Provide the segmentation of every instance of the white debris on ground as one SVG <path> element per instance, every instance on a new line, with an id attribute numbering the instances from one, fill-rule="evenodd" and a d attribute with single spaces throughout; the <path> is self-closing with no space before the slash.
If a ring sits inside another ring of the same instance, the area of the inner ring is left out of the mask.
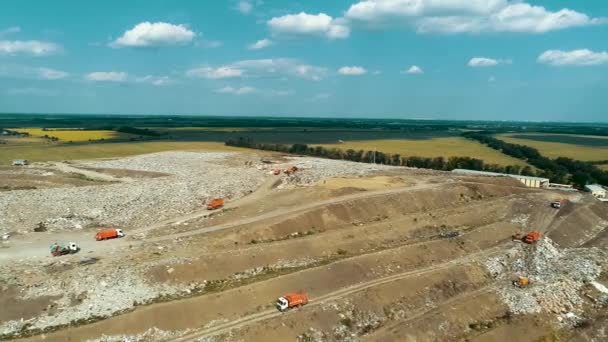
<path id="1" fill-rule="evenodd" d="M 509 222 L 519 224 L 525 227 L 526 226 L 528 225 L 528 222 L 530 218 L 530 215 L 522 214 L 520 214 L 511 219 L 511 221 Z"/>
<path id="2" fill-rule="evenodd" d="M 285 163 L 270 165 L 266 167 L 270 170 L 276 169 L 283 170 L 295 165 L 298 169 L 293 175 L 284 177 L 284 181 L 278 188 L 292 188 L 298 186 L 311 186 L 316 184 L 321 180 L 325 178 L 345 176 L 360 176 L 369 174 L 378 171 L 394 169 L 404 170 L 404 167 L 390 166 L 386 165 L 361 163 L 348 161 L 317 158 L 309 157 L 288 157 L 289 161 Z"/>
<path id="3" fill-rule="evenodd" d="M 356 341 L 360 340 L 360 336 L 367 334 L 381 327 L 386 322 L 387 317 L 379 314 L 373 311 L 358 309 L 350 300 L 346 300 L 340 303 L 332 302 L 324 304 L 322 308 L 323 311 L 335 311 L 338 316 L 338 323 L 329 331 L 323 331 L 312 328 L 310 328 L 302 333 L 297 337 L 297 341 L 313 341 L 318 342 L 331 340 L 344 341 Z"/>
<path id="4" fill-rule="evenodd" d="M 601 273 L 601 265 L 606 259 L 605 253 L 596 248 L 579 249 L 575 248 L 560 250 L 556 248 L 548 237 L 544 237 L 534 245 L 518 243 L 503 255 L 486 260 L 485 266 L 496 279 L 498 284 L 498 293 L 511 312 L 515 314 L 525 314 L 545 312 L 554 313 L 580 313 L 582 309 L 583 299 L 580 291 L 582 287 L 596 279 Z M 519 276 L 528 277 L 531 284 L 522 289 L 512 284 Z"/>
<path id="5" fill-rule="evenodd" d="M 56 296 L 61 298 L 53 301 L 52 310 L 47 310 L 38 316 L 27 320 L 15 320 L 0 324 L 0 336 L 13 334 L 24 330 L 33 330 L 68 324 L 75 321 L 84 320 L 94 317 L 111 317 L 117 313 L 131 308 L 137 303 L 141 304 L 157 298 L 162 295 L 171 295 L 187 293 L 189 289 L 183 286 L 179 287 L 161 283 L 152 284 L 144 280 L 144 274 L 147 267 L 137 268 L 119 265 L 110 269 L 106 272 L 99 269 L 81 269 L 77 267 L 69 271 L 61 273 L 61 280 L 33 284 L 26 287 L 20 297 L 24 299 L 38 298 L 44 296 Z M 46 265 L 36 270 L 32 264 L 31 273 L 38 272 L 42 277 L 50 265 Z M 70 266 L 67 262 L 64 266 Z"/>
<path id="6" fill-rule="evenodd" d="M 81 162 L 82 166 L 102 168 L 115 168 L 168 173 L 171 176 L 154 178 L 141 178 L 129 183 L 111 184 L 70 188 L 56 188 L 1 192 L 0 197 L 0 230 L 29 232 L 42 221 L 49 230 L 82 228 L 92 225 L 115 225 L 133 227 L 141 227 L 201 209 L 205 201 L 213 197 L 221 197 L 235 199 L 253 191 L 263 182 L 265 174 L 254 168 L 246 168 L 221 164 L 228 159 L 238 157 L 239 153 L 199 152 L 164 152 L 104 161 L 93 161 Z"/>
<path id="7" fill-rule="evenodd" d="M 140 334 L 134 335 L 114 335 L 110 336 L 106 335 L 102 335 L 100 338 L 93 340 L 87 340 L 87 342 L 156 342 L 167 341 L 187 334 L 190 330 L 180 331 L 167 331 L 159 329 L 154 327 Z"/>

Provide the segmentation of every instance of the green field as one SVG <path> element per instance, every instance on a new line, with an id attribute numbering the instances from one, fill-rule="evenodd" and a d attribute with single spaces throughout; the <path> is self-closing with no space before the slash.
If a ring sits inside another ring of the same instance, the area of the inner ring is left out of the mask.
<path id="1" fill-rule="evenodd" d="M 318 144 L 318 146 L 323 146 L 329 148 L 338 148 L 342 150 L 352 149 L 355 150 L 376 150 L 386 153 L 399 154 L 403 157 L 409 157 L 413 156 L 434 158 L 432 157 L 447 157 L 457 156 L 459 157 L 466 156 L 483 160 L 486 164 L 513 165 L 527 166 L 528 164 L 521 160 L 503 154 L 477 142 L 460 137 L 438 137 L 429 139 L 398 139 L 376 140 L 354 141 L 347 141 L 337 144 Z"/>
<path id="2" fill-rule="evenodd" d="M 527 166 L 524 161 L 510 157 L 474 141 L 460 137 L 457 132 L 413 132 L 351 129 L 275 128 L 250 129 L 236 128 L 211 129 L 207 128 L 186 127 L 182 128 L 154 128 L 157 132 L 166 133 L 164 140 L 107 142 L 112 139 L 123 139 L 129 135 L 111 131 L 95 130 L 88 131 L 63 129 L 55 130 L 27 129 L 32 137 L 10 137 L 0 150 L 0 164 L 8 164 L 14 159 L 27 159 L 33 161 L 49 161 L 116 157 L 172 150 L 231 150 L 235 149 L 224 146 L 225 141 L 242 137 L 249 138 L 256 142 L 288 144 L 300 143 L 316 146 L 334 147 L 344 150 L 350 149 L 361 150 L 376 150 L 386 153 L 399 154 L 403 157 L 468 157 L 480 159 L 489 164 Z M 57 143 L 52 143 L 42 138 L 34 137 L 46 134 L 62 139 Z M 104 138 L 106 143 L 87 143 L 88 139 L 95 140 Z M 73 141 L 72 145 L 66 141 Z"/>
<path id="3" fill-rule="evenodd" d="M 195 150 L 218 151 L 231 151 L 240 149 L 225 146 L 223 143 L 213 142 L 192 142 L 170 141 L 129 142 L 111 143 L 103 143 L 79 145 L 63 144 L 51 144 L 34 141 L 31 138 L 26 141 L 13 142 L 12 139 L 7 139 L 8 143 L 0 146 L 0 165 L 9 165 L 13 159 L 26 159 L 34 162 L 41 161 L 55 161 L 79 159 L 107 158 L 118 157 L 157 152 L 175 150 Z"/>
<path id="4" fill-rule="evenodd" d="M 608 137 L 600 136 L 587 136 L 577 135 L 536 133 L 516 134 L 510 133 L 508 134 L 501 134 L 496 137 L 508 143 L 526 145 L 538 149 L 541 154 L 550 158 L 565 157 L 585 161 L 608 160 Z"/>

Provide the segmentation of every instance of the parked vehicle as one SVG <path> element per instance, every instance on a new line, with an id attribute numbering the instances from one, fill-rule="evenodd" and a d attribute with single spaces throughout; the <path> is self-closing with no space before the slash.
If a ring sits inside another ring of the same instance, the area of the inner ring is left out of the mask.
<path id="1" fill-rule="evenodd" d="M 74 242 L 70 242 L 67 244 L 62 244 L 54 243 L 54 244 L 50 246 L 50 251 L 53 257 L 54 256 L 58 256 L 77 253 L 80 249 Z"/>
<path id="2" fill-rule="evenodd" d="M 27 160 L 13 160 L 12 162 L 12 166 L 25 166 L 29 165 L 29 161 Z"/>
<path id="3" fill-rule="evenodd" d="M 215 210 L 223 207 L 224 205 L 224 199 L 222 198 L 215 198 L 217 199 L 212 199 L 207 205 L 207 209 L 210 210 Z"/>
<path id="4" fill-rule="evenodd" d="M 283 296 L 277 299 L 276 306 L 279 311 L 285 311 L 292 308 L 297 307 L 308 304 L 308 298 L 307 294 L 303 292 L 297 293 L 290 293 Z"/>
<path id="5" fill-rule="evenodd" d="M 561 199 L 557 199 L 559 200 L 556 200 L 551 203 L 551 207 L 552 207 L 556 209 L 562 208 L 561 207 L 564 203 L 565 205 L 565 200 Z"/>
<path id="6" fill-rule="evenodd" d="M 122 230 L 123 229 L 105 229 L 107 230 L 103 230 L 96 233 L 95 238 L 98 241 L 116 238 L 122 237 L 126 236 L 125 235 Z"/>

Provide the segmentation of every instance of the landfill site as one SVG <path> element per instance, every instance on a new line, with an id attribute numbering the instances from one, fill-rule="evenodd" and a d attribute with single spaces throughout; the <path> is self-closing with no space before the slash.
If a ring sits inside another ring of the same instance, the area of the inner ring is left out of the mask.
<path id="1" fill-rule="evenodd" d="M 31 341 L 502 341 L 604 341 L 608 339 L 608 206 L 587 193 L 531 188 L 512 178 L 483 176 L 304 157 L 267 152 L 164 152 L 116 159 L 78 160 L 0 167 L 0 340 Z"/>

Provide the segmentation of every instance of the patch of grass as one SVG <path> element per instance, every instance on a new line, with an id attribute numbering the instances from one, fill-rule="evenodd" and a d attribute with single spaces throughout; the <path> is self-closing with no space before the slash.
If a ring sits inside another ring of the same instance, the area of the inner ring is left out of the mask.
<path id="1" fill-rule="evenodd" d="M 561 134 L 498 134 L 497 138 L 509 143 L 525 145 L 538 149 L 541 154 L 549 158 L 565 157 L 585 161 L 605 160 L 608 159 L 608 137 L 595 137 Z M 598 141 L 593 145 L 589 142 L 590 138 Z"/>
<path id="2" fill-rule="evenodd" d="M 32 162 L 53 161 L 85 159 L 121 157 L 142 154 L 166 151 L 179 150 L 183 150 L 194 151 L 198 150 L 215 151 L 243 151 L 239 149 L 225 146 L 223 143 L 207 142 L 187 142 L 165 141 L 151 141 L 149 142 L 135 142 L 92 144 L 79 145 L 47 144 L 42 142 L 38 144 L 7 145 L 0 148 L 0 165 L 10 165 L 12 159 L 27 159 Z"/>
<path id="3" fill-rule="evenodd" d="M 66 129 L 52 129 L 44 130 L 40 128 L 23 128 L 14 130 L 23 133 L 28 133 L 32 136 L 38 137 L 42 137 L 46 135 L 59 138 L 61 142 L 66 142 L 70 141 L 75 142 L 80 142 L 92 140 L 99 140 L 128 139 L 137 135 L 135 135 L 108 130 L 88 130 Z"/>
<path id="4" fill-rule="evenodd" d="M 432 158 L 439 157 L 466 156 L 484 160 L 485 164 L 515 165 L 526 166 L 527 164 L 523 161 L 503 154 L 477 142 L 460 137 L 437 137 L 429 139 L 397 139 L 375 140 L 349 141 L 338 144 L 323 144 L 314 146 L 323 146 L 327 148 L 338 148 L 342 150 L 352 149 L 355 150 L 376 150 L 386 153 L 399 154 L 403 157 L 415 156 Z"/>

